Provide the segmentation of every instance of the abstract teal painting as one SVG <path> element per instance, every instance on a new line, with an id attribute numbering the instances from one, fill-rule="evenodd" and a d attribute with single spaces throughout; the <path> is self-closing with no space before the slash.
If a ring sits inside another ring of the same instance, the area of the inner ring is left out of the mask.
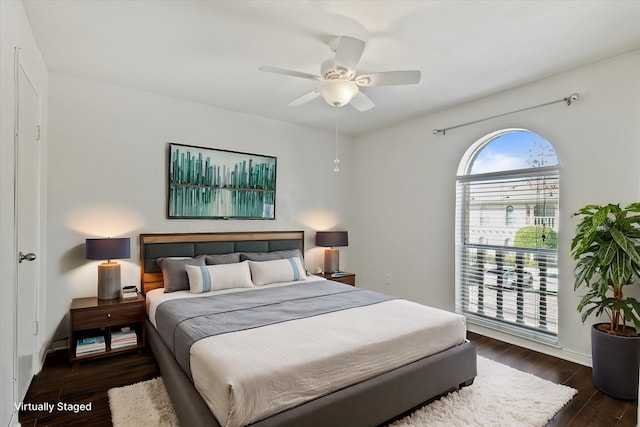
<path id="1" fill-rule="evenodd" d="M 250 219 L 275 219 L 276 157 L 217 149 L 168 143 L 168 218 Z"/>

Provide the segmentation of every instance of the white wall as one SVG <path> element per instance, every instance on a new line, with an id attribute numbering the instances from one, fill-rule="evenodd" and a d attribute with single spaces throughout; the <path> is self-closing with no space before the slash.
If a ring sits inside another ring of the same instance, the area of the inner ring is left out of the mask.
<path id="1" fill-rule="evenodd" d="M 306 265 L 310 270 L 322 264 L 323 250 L 314 247 L 315 230 L 347 227 L 347 173 L 333 173 L 334 134 L 149 93 L 53 73 L 50 77 L 49 178 L 49 229 L 48 313 L 47 320 L 48 336 L 59 338 L 68 336 L 68 328 L 66 316 L 71 298 L 96 295 L 97 262 L 84 260 L 84 240 L 89 237 L 132 237 L 131 259 L 121 261 L 123 283 L 139 284 L 138 249 L 137 237 L 139 233 L 170 232 L 288 230 L 306 230 Z M 166 215 L 166 143 L 171 142 L 277 156 L 276 220 L 167 220 Z M 350 138 L 343 138 L 341 149 L 341 164 L 343 171 L 348 171 L 351 163 Z M 342 252 L 346 268 L 348 251 L 346 247 Z"/>
<path id="2" fill-rule="evenodd" d="M 557 150 L 561 164 L 560 181 L 561 188 L 559 240 L 560 319 L 559 342 L 561 349 L 537 348 L 588 364 L 590 357 L 589 321 L 583 326 L 576 310 L 579 298 L 573 291 L 573 261 L 568 252 L 575 224 L 570 215 L 585 204 L 626 203 L 638 201 L 640 190 L 638 160 L 640 156 L 640 50 L 631 53 L 555 76 L 467 104 L 356 138 L 353 151 L 351 220 L 350 239 L 357 248 L 351 252 L 351 266 L 358 275 L 358 283 L 373 289 L 405 297 L 449 310 L 454 310 L 454 246 L 455 174 L 464 153 L 473 142 L 494 130 L 515 127 L 529 129 L 551 142 Z M 580 100 L 569 107 L 559 104 L 503 117 L 450 131 L 445 135 L 433 135 L 433 129 L 451 126 L 565 97 L 574 92 L 580 92 Z M 507 340 L 529 345 L 506 336 L 493 334 Z M 384 284 L 387 273 L 391 275 L 391 285 Z"/>
<path id="3" fill-rule="evenodd" d="M 0 4 L 0 26 L 1 30 L 0 43 L 0 198 L 2 202 L 0 206 L 0 283 L 2 295 L 0 299 L 0 361 L 0 425 L 4 426 L 17 422 L 17 413 L 14 413 L 13 380 L 13 355 L 14 349 L 16 262 L 14 209 L 14 117 L 16 97 L 14 78 L 14 47 L 21 48 L 21 61 L 30 72 L 30 76 L 42 94 L 46 106 L 47 75 L 45 66 L 34 38 L 21 1 L 13 0 L 2 0 Z M 38 347 L 43 344 L 44 334 L 38 338 Z M 40 306 L 39 318 L 43 317 L 44 306 Z M 41 142 L 46 145 L 46 128 Z M 43 111 L 43 119 L 46 125 L 46 111 Z"/>

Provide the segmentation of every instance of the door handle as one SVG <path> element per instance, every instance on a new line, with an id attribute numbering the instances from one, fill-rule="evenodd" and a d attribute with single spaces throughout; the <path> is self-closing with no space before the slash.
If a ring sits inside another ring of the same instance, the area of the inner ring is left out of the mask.
<path id="1" fill-rule="evenodd" d="M 33 261 L 36 259 L 36 255 L 34 253 L 30 253 L 24 254 L 21 252 L 19 252 L 19 263 L 21 263 L 26 260 L 27 261 Z"/>

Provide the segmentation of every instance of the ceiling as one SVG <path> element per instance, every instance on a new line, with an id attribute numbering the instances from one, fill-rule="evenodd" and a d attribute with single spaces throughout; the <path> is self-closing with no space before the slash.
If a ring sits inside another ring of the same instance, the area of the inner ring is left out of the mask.
<path id="1" fill-rule="evenodd" d="M 369 87 L 362 90 L 377 106 L 362 113 L 347 105 L 339 109 L 341 134 L 357 135 L 495 93 L 586 64 L 640 48 L 640 0 L 577 1 L 307 1 L 103 0 L 22 0 L 48 70 L 101 81 L 232 110 L 323 129 L 335 130 L 336 110 L 319 98 L 296 108 L 285 104 L 317 87 L 315 81 L 258 71 L 260 65 L 269 65 L 318 75 L 321 61 L 333 56 L 327 42 L 334 35 L 348 35 L 367 42 L 357 73 L 413 69 L 422 70 L 422 81 L 417 85 Z"/>

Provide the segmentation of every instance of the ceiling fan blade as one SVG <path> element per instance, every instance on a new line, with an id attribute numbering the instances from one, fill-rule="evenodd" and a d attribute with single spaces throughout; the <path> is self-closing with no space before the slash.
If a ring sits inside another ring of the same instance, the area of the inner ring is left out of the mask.
<path id="1" fill-rule="evenodd" d="M 258 70 L 262 71 L 291 76 L 308 79 L 315 80 L 322 80 L 320 76 L 318 76 L 302 72 L 275 67 L 269 66 L 260 66 Z"/>
<path id="2" fill-rule="evenodd" d="M 350 104 L 359 111 L 365 111 L 371 109 L 376 105 L 370 99 L 360 91 L 351 99 Z"/>
<path id="3" fill-rule="evenodd" d="M 316 89 L 303 95 L 293 100 L 286 105 L 290 106 L 299 106 L 308 102 L 316 98 L 320 95 L 319 91 Z"/>
<path id="4" fill-rule="evenodd" d="M 353 73 L 356 69 L 363 52 L 365 45 L 364 41 L 351 37 L 345 36 L 337 37 L 337 43 L 335 46 L 335 61 L 336 65 L 344 67 Z"/>
<path id="5" fill-rule="evenodd" d="M 398 85 L 409 84 L 415 84 L 419 82 L 421 78 L 421 72 L 418 70 L 408 70 L 404 71 L 394 71 L 374 73 L 358 76 L 353 80 L 357 85 L 365 87 L 370 86 Z"/>

